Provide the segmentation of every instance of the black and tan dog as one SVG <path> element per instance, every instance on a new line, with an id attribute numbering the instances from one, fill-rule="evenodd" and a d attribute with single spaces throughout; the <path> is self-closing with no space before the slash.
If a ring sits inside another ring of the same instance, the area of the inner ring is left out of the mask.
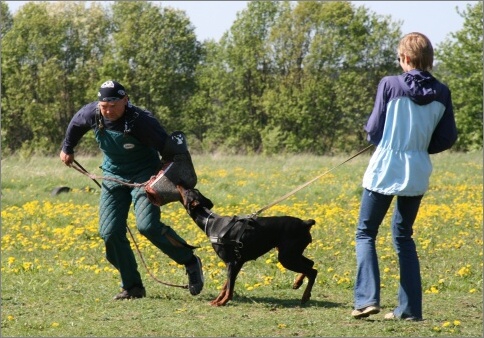
<path id="1" fill-rule="evenodd" d="M 195 189 L 186 189 L 178 185 L 177 187 L 182 197 L 182 202 L 190 216 L 209 238 L 216 253 L 227 264 L 227 279 L 220 294 L 210 304 L 217 306 L 224 306 L 233 296 L 236 277 L 245 262 L 256 259 L 274 248 L 278 248 L 278 260 L 287 269 L 300 273 L 293 284 L 293 288 L 298 289 L 302 284 L 305 276 L 309 280 L 301 300 L 301 304 L 307 303 L 311 296 L 311 291 L 317 275 L 317 270 L 313 268 L 314 262 L 302 254 L 312 239 L 309 229 L 315 224 L 315 220 L 303 220 L 289 216 L 259 217 L 255 218 L 247 217 L 229 217 L 217 215 L 210 210 L 213 206 L 212 202 Z"/>

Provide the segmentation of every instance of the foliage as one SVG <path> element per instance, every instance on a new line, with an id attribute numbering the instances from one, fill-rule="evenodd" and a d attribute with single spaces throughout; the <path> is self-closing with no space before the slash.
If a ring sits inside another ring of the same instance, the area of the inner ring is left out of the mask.
<path id="1" fill-rule="evenodd" d="M 314 261 L 319 273 L 309 302 L 304 306 L 299 305 L 303 290 L 291 290 L 295 274 L 278 265 L 276 249 L 246 264 L 237 279 L 234 299 L 224 308 L 211 307 L 208 302 L 216 296 L 224 281 L 226 269 L 211 247 L 210 241 L 193 222 L 179 203 L 171 203 L 162 208 L 162 220 L 171 226 L 191 244 L 199 246 L 196 252 L 202 259 L 206 286 L 200 295 L 192 297 L 187 290 L 163 286 L 149 276 L 138 255 L 139 269 L 147 289 L 147 298 L 130 301 L 113 301 L 112 297 L 118 292 L 119 275 L 105 258 L 103 241 L 98 234 L 98 213 L 99 189 L 89 178 L 61 164 L 58 158 L 32 156 L 28 158 L 8 157 L 2 160 L 2 223 L 1 254 L 2 337 L 148 337 L 288 337 L 293 336 L 316 337 L 477 337 L 482 335 L 482 220 L 482 154 L 478 152 L 465 154 L 447 152 L 432 156 L 434 167 L 430 188 L 423 201 L 415 226 L 415 237 L 422 270 L 424 322 L 385 321 L 382 316 L 396 306 L 399 275 L 397 257 L 392 246 L 389 216 L 385 219 L 379 232 L 377 245 L 381 272 L 383 313 L 358 321 L 351 317 L 355 268 L 354 237 L 361 192 L 361 178 L 368 163 L 368 155 L 363 155 L 334 170 L 307 187 L 263 212 L 262 216 L 287 214 L 317 220 L 312 232 L 313 241 L 304 252 Z M 199 177 L 197 188 L 214 201 L 214 211 L 223 215 L 245 215 L 255 211 L 343 161 L 345 157 L 289 156 L 196 156 L 192 157 Z M 184 267 L 174 263 L 137 232 L 132 212 L 128 222 L 150 271 L 160 280 L 180 285 L 187 283 Z M 94 174 L 98 174 L 101 157 L 77 157 L 81 164 Z M 56 196 L 49 195 L 55 186 L 69 186 L 73 190 Z"/>
<path id="2" fill-rule="evenodd" d="M 201 66 L 199 78 L 206 76 L 216 80 L 211 81 L 199 79 L 200 91 L 211 96 L 205 111 L 210 111 L 214 121 L 202 137 L 208 148 L 223 146 L 244 153 L 307 152 L 322 154 L 336 150 L 345 151 L 360 146 L 363 141 L 362 130 L 365 118 L 371 110 L 377 83 L 382 75 L 396 71 L 393 55 L 400 33 L 398 26 L 392 29 L 388 18 L 381 18 L 362 7 L 356 8 L 348 2 L 298 2 L 295 6 L 291 2 L 268 1 L 264 2 L 251 2 L 246 9 L 240 13 L 230 30 L 223 36 L 217 49 L 213 49 L 207 64 L 208 72 Z M 199 95 L 194 98 L 200 104 Z"/>
<path id="3" fill-rule="evenodd" d="M 2 42 L 2 84 L 5 89 L 2 99 L 2 142 L 7 149 L 13 151 L 23 148 L 29 148 L 38 152 L 50 153 L 57 152 L 70 119 L 80 107 L 95 97 L 91 83 L 99 81 L 97 70 L 105 49 L 105 40 L 108 28 L 105 15 L 100 6 L 93 4 L 87 9 L 84 2 L 32 3 L 25 4 L 14 18 L 13 26 L 7 33 Z"/>
<path id="4" fill-rule="evenodd" d="M 95 100 L 98 86 L 108 78 L 119 79 L 125 83 L 134 102 L 158 110 L 165 125 L 169 128 L 173 128 L 185 102 L 193 90 L 193 72 L 198 60 L 198 47 L 192 27 L 183 13 L 168 9 L 161 9 L 148 2 L 126 2 L 114 4 L 110 10 L 95 2 L 87 6 L 85 2 L 29 2 L 14 16 L 13 25 L 5 34 L 2 44 L 2 140 L 5 150 L 13 152 L 25 148 L 36 152 L 52 154 L 57 152 L 70 119 L 84 104 Z M 85 141 L 85 151 L 98 149 L 90 136 Z"/>
<path id="5" fill-rule="evenodd" d="M 456 149 L 465 150 L 481 149 L 483 138 L 483 61 L 483 29 L 484 25 L 483 10 L 483 4 L 480 0 L 475 6 L 467 5 L 466 10 L 459 14 L 464 18 L 463 29 L 451 34 L 452 40 L 448 39 L 439 46 L 437 55 L 441 62 L 438 69 L 438 74 L 451 89 L 455 115 L 459 133 Z"/>
<path id="6" fill-rule="evenodd" d="M 0 5 L 0 23 L 1 21 L 0 30 L 0 39 L 3 39 L 4 36 L 8 30 L 10 30 L 13 23 L 13 19 L 8 7 L 8 6 L 5 2 L 1 2 Z"/>
<path id="7" fill-rule="evenodd" d="M 393 22 L 391 17 L 378 15 L 356 2 L 340 1 L 250 1 L 220 41 L 197 41 L 193 25 L 183 11 L 145 1 L 99 2 L 28 2 L 12 17 L 5 2 L 1 3 L 2 30 L 1 89 L 2 124 L 1 137 L 4 153 L 21 153 L 24 157 L 34 153 L 57 154 L 70 119 L 85 104 L 96 99 L 97 87 L 107 79 L 116 79 L 124 84 L 133 103 L 153 112 L 168 131 L 181 130 L 187 134 L 193 151 L 234 154 L 261 154 L 296 153 L 328 154 L 351 152 L 366 143 L 363 127 L 371 111 L 378 82 L 385 75 L 399 74 L 400 70 L 395 62 L 395 51 L 400 35 L 401 22 Z M 451 87 L 460 135 L 456 150 L 482 149 L 482 2 L 460 14 L 465 18 L 464 28 L 436 49 L 440 62 L 436 67 L 436 74 Z M 99 152 L 92 133 L 88 133 L 76 150 L 91 154 Z"/>
<path id="8" fill-rule="evenodd" d="M 172 130 L 179 128 L 178 121 L 184 109 L 185 103 L 193 93 L 194 85 L 194 73 L 199 57 L 199 44 L 196 40 L 193 27 L 183 12 L 167 8 L 156 7 L 149 2 L 141 1 L 117 2 L 112 6 L 114 27 L 112 53 L 105 74 L 105 78 L 115 73 L 119 82 L 129 84 L 127 89 L 133 103 L 152 111 L 157 115 L 167 129 Z"/>
<path id="9" fill-rule="evenodd" d="M 383 74 L 394 73 L 396 69 L 393 61 L 394 47 L 397 43 L 400 33 L 398 26 L 392 30 L 389 20 L 370 13 L 362 7 L 356 8 L 345 2 L 299 2 L 294 11 L 286 11 L 283 19 L 278 22 L 279 27 L 273 31 L 272 49 L 276 51 L 272 56 L 281 67 L 276 70 L 275 85 L 267 90 L 264 102 L 270 115 L 269 123 L 271 127 L 282 131 L 286 138 L 282 143 L 293 152 L 300 151 L 322 154 L 335 150 L 346 151 L 360 147 L 364 138 L 362 134 L 362 127 L 368 114 L 371 110 L 377 84 Z"/>

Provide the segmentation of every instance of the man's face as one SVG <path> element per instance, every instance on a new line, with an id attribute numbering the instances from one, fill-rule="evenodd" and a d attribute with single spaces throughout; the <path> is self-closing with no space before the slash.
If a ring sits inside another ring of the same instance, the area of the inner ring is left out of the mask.
<path id="1" fill-rule="evenodd" d="M 116 101 L 109 101 L 107 102 L 101 101 L 98 103 L 102 116 L 111 121 L 115 121 L 122 117 L 124 115 L 125 109 L 126 104 L 128 99 L 127 96 L 122 99 L 120 99 Z"/>

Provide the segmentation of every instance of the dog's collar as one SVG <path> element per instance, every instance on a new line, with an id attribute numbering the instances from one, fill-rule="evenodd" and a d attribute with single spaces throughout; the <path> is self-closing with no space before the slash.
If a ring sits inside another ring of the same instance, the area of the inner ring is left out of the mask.
<path id="1" fill-rule="evenodd" d="M 212 216 L 213 212 L 212 212 L 207 216 L 204 227 L 204 231 L 207 235 L 208 237 L 207 229 L 209 218 Z"/>

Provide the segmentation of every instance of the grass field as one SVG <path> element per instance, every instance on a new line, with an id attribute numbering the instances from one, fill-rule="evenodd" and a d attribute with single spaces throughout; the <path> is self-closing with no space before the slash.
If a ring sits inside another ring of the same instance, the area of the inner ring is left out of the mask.
<path id="1" fill-rule="evenodd" d="M 304 286 L 299 290 L 290 289 L 295 275 L 278 264 L 276 250 L 245 265 L 237 280 L 235 298 L 225 307 L 211 307 L 208 302 L 217 295 L 225 277 L 225 269 L 211 247 L 210 243 L 177 202 L 162 208 L 162 221 L 171 226 L 191 244 L 201 247 L 196 251 L 204 263 L 205 287 L 200 295 L 192 297 L 187 290 L 161 285 L 151 278 L 139 260 L 148 298 L 130 301 L 112 301 L 119 288 L 118 274 L 105 259 L 103 243 L 97 232 L 97 205 L 100 190 L 89 178 L 63 165 L 57 157 L 2 158 L 1 319 L 1 336 L 83 337 L 88 336 L 136 337 L 141 336 L 281 337 L 300 336 L 400 336 L 481 337 L 483 333 L 482 301 L 483 243 L 482 229 L 483 215 L 482 154 L 443 153 L 432 157 L 434 165 L 430 189 L 424 198 L 415 226 L 415 236 L 421 263 L 424 293 L 424 322 L 384 321 L 383 315 L 395 307 L 398 282 L 398 264 L 392 247 L 388 216 L 380 230 L 377 246 L 382 276 L 382 313 L 363 320 L 351 319 L 353 282 L 355 273 L 354 236 L 361 191 L 361 180 L 370 155 L 365 154 L 336 169 L 302 190 L 265 211 L 262 216 L 285 214 L 317 220 L 312 232 L 313 240 L 305 253 L 314 260 L 319 273 L 310 302 L 304 306 L 298 305 Z M 254 212 L 343 161 L 347 157 L 283 156 L 274 157 L 198 156 L 193 157 L 199 180 L 197 187 L 215 203 L 215 213 L 226 215 L 242 215 Z M 132 215 L 129 224 L 149 268 L 158 279 L 175 284 L 187 283 L 184 268 L 169 260 L 137 233 Z M 78 161 L 93 174 L 100 175 L 100 158 L 78 157 Z M 51 191 L 57 186 L 69 186 L 72 191 L 51 197 Z"/>

